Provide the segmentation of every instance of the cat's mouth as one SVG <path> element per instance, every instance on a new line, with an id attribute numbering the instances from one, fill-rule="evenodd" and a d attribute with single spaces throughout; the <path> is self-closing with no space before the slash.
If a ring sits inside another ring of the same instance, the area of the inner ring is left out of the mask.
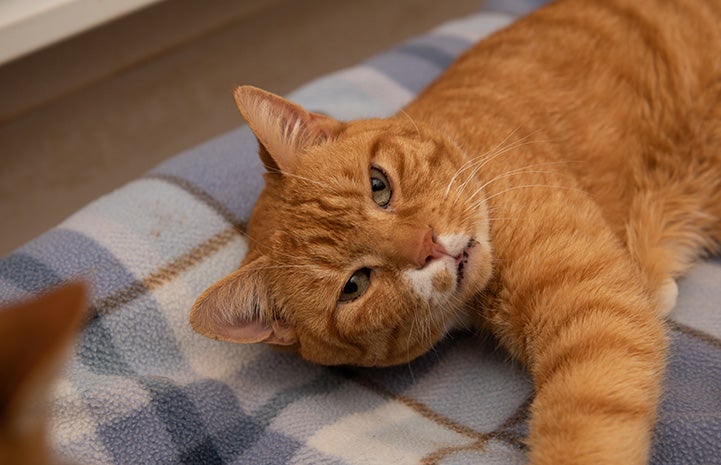
<path id="1" fill-rule="evenodd" d="M 470 239 L 468 243 L 461 253 L 456 256 L 455 258 L 457 265 L 456 284 L 456 288 L 460 289 L 461 286 L 465 277 L 464 272 L 469 260 L 471 250 L 477 243 L 474 239 Z"/>

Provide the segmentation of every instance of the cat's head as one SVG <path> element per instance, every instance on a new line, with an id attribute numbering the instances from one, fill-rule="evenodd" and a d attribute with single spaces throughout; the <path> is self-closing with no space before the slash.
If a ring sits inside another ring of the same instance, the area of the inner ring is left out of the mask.
<path id="1" fill-rule="evenodd" d="M 240 343 L 264 342 L 296 348 L 304 358 L 317 363 L 383 366 L 404 363 L 427 351 L 450 330 L 464 323 L 465 305 L 486 286 L 491 273 L 491 250 L 488 237 L 488 219 L 482 193 L 463 184 L 473 177 L 465 155 L 457 145 L 433 128 L 416 122 L 402 113 L 398 117 L 341 123 L 329 117 L 310 112 L 286 100 L 256 88 L 240 86 L 235 93 L 237 105 L 260 142 L 260 156 L 267 168 L 266 184 L 249 222 L 248 253 L 238 270 L 210 287 L 197 300 L 189 318 L 194 329 L 208 337 Z"/>

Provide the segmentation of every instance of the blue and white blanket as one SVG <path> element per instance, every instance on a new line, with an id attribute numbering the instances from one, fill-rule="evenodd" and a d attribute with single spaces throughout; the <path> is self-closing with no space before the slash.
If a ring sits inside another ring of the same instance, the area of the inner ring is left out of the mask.
<path id="1" fill-rule="evenodd" d="M 256 140 L 245 126 L 164 162 L 145 176 L 87 206 L 55 228 L 0 261 L 0 304 L 35 294 L 71 278 L 84 277 L 92 285 L 91 318 L 81 335 L 53 397 L 53 444 L 59 455 L 75 463 L 100 464 L 369 464 L 523 464 L 528 404 L 533 394 L 528 375 L 493 346 L 466 335 L 458 335 L 409 365 L 386 369 L 324 368 L 265 346 L 241 346 L 209 340 L 192 332 L 187 322 L 190 305 L 205 288 L 237 267 L 247 247 L 242 231 L 262 184 Z M 672 341 L 665 393 L 653 449 L 653 464 L 721 464 L 721 258 L 712 258 L 693 269 L 680 283 L 680 297 L 669 323 Z M 316 80 L 288 96 L 304 106 L 342 119 L 389 115 L 406 103 L 471 43 L 512 20 L 510 14 L 484 12 L 453 22 L 356 66 Z M 517 13 L 528 7 L 528 0 L 494 2 Z"/>

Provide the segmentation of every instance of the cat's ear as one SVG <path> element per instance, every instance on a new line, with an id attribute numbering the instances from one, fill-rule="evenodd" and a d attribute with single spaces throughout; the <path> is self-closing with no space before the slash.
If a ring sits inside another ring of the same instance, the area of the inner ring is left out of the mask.
<path id="1" fill-rule="evenodd" d="M 283 322 L 268 317 L 272 303 L 269 302 L 267 289 L 256 270 L 263 266 L 264 259 L 261 257 L 237 270 L 209 287 L 194 303 L 190 316 L 191 327 L 197 332 L 205 336 L 219 340 L 237 343 L 264 343 L 287 346 L 298 342 L 294 329 Z"/>
<path id="2" fill-rule="evenodd" d="M 261 146 L 260 155 L 263 162 L 270 172 L 279 171 L 292 174 L 296 171 L 299 156 L 306 148 L 325 142 L 342 130 L 342 123 L 328 116 L 310 112 L 298 105 L 276 95 L 252 86 L 242 86 L 235 89 L 234 96 L 238 109 L 258 139 Z"/>

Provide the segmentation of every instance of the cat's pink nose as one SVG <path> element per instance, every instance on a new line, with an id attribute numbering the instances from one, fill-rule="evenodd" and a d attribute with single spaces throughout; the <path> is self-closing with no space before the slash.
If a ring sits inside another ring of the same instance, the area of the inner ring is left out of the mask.
<path id="1" fill-rule="evenodd" d="M 440 243 L 433 230 L 430 226 L 418 228 L 414 225 L 407 225 L 401 223 L 382 231 L 382 236 L 377 245 L 380 253 L 391 263 L 400 268 L 406 268 L 411 267 L 420 269 L 437 259 L 449 255 L 445 249 Z"/>
<path id="2" fill-rule="evenodd" d="M 434 260 L 449 255 L 445 248 L 438 241 L 433 229 L 429 227 L 422 239 L 419 254 L 416 261 L 416 265 L 421 268 L 432 262 Z"/>

